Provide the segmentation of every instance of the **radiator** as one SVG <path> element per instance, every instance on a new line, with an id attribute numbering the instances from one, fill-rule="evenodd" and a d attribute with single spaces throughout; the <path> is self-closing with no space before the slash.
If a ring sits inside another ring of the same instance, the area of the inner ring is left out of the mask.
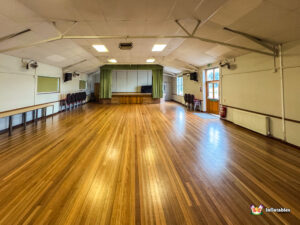
<path id="1" fill-rule="evenodd" d="M 265 135 L 269 135 L 270 133 L 270 117 L 258 114 L 248 112 L 239 110 L 234 110 L 232 120 L 233 118 L 233 123 L 262 134 Z"/>

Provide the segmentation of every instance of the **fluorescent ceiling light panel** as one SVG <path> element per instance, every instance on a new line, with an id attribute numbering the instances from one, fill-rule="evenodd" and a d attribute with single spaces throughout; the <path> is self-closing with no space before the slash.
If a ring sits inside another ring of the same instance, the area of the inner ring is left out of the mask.
<path id="1" fill-rule="evenodd" d="M 155 44 L 152 49 L 152 51 L 158 52 L 159 51 L 163 51 L 166 46 L 166 44 Z"/>
<path id="2" fill-rule="evenodd" d="M 147 63 L 151 63 L 155 62 L 155 59 L 154 58 L 150 58 L 146 60 Z"/>
<path id="3" fill-rule="evenodd" d="M 104 46 L 106 45 L 93 45 L 94 48 L 99 52 L 108 52 L 108 49 Z"/>
<path id="4" fill-rule="evenodd" d="M 108 62 L 113 63 L 117 63 L 117 60 L 115 59 L 108 59 Z"/>

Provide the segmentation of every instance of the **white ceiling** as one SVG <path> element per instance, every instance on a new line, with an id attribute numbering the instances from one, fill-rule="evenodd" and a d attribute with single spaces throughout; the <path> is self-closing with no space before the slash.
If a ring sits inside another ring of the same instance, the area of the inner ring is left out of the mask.
<path id="1" fill-rule="evenodd" d="M 196 33 L 197 36 L 257 49 L 261 49 L 260 46 L 236 34 L 223 30 L 224 26 L 260 37 L 274 42 L 283 43 L 300 39 L 300 0 L 168 0 L 36 0 L 0 0 L 0 37 L 29 28 L 33 31 L 0 43 L 0 50 L 50 38 L 55 37 L 69 28 L 74 20 L 79 22 L 66 35 L 186 35 L 173 20 L 178 19 L 191 32 L 196 24 L 196 19 L 200 19 L 202 22 Z M 195 66 L 201 66 L 228 57 L 233 57 L 247 53 L 246 51 L 191 39 L 144 39 L 120 40 L 116 39 L 96 40 L 79 39 L 81 40 L 61 40 L 7 52 L 5 54 L 34 59 L 54 66 L 64 67 L 86 59 L 86 61 L 70 68 L 82 72 L 92 72 L 98 69 L 101 65 L 106 64 L 108 58 L 116 58 L 120 64 L 128 64 L 145 63 L 147 58 L 154 57 L 157 63 L 163 64 L 169 72 L 177 72 Z M 120 50 L 117 45 L 122 41 L 132 41 L 134 45 L 133 49 L 129 51 Z M 92 44 L 104 44 L 110 50 L 106 53 L 99 53 L 92 48 Z M 151 52 L 154 43 L 167 44 L 166 49 L 162 52 Z M 51 22 L 56 21 L 56 28 Z"/>

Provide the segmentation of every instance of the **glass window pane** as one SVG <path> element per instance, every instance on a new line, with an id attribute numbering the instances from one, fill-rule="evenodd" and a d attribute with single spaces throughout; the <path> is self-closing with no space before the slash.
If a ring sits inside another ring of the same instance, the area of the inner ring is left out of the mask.
<path id="1" fill-rule="evenodd" d="M 209 83 L 208 86 L 208 98 L 213 99 L 213 83 Z"/>
<path id="2" fill-rule="evenodd" d="M 207 81 L 212 81 L 214 79 L 213 76 L 213 69 L 209 69 L 211 70 L 207 70 Z"/>
<path id="3" fill-rule="evenodd" d="M 214 99 L 219 99 L 219 84 L 218 83 L 214 83 Z"/>
<path id="4" fill-rule="evenodd" d="M 219 80 L 219 68 L 217 68 L 213 71 L 215 71 L 215 76 L 214 80 Z"/>
<path id="5" fill-rule="evenodd" d="M 177 77 L 177 95 L 181 95 L 182 97 L 183 93 L 183 77 Z"/>
<path id="6" fill-rule="evenodd" d="M 180 80 L 178 76 L 177 78 L 177 96 L 179 93 L 179 84 Z"/>
<path id="7" fill-rule="evenodd" d="M 180 95 L 183 95 L 183 77 L 180 77 L 181 82 L 180 85 Z"/>

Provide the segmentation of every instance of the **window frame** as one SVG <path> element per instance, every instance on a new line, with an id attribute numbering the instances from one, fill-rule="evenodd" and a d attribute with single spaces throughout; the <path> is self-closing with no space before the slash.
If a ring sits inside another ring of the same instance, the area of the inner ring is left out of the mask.
<path id="1" fill-rule="evenodd" d="M 183 77 L 181 76 L 179 77 L 179 75 L 176 79 L 176 92 L 177 96 L 183 96 Z M 181 82 L 178 82 L 179 78 L 181 80 Z M 182 90 L 179 90 L 180 89 Z"/>

